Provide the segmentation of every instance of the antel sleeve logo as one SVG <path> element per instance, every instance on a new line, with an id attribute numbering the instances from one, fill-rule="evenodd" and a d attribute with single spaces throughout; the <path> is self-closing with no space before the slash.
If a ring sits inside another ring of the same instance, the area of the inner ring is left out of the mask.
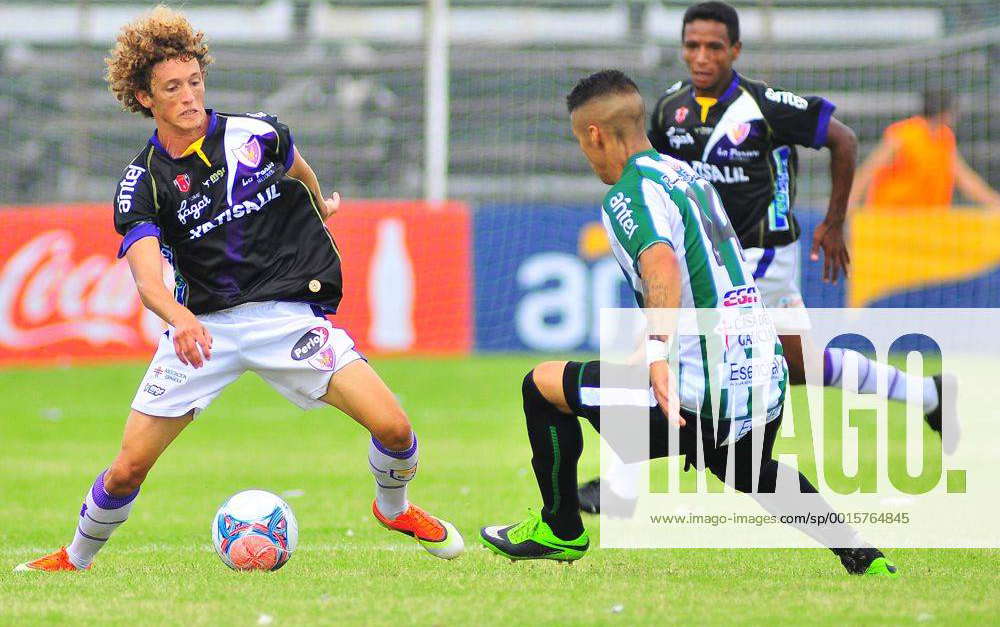
<path id="1" fill-rule="evenodd" d="M 305 360 L 317 353 L 327 342 L 329 338 L 329 331 L 323 327 L 314 327 L 301 336 L 291 350 L 291 358 L 298 361 Z"/>
<path id="2" fill-rule="evenodd" d="M 638 227 L 638 223 L 633 219 L 633 212 L 628 206 L 633 200 L 622 192 L 619 192 L 610 198 L 611 209 L 615 218 L 621 226 L 628 239 L 630 239 Z"/>
<path id="3" fill-rule="evenodd" d="M 776 91 L 769 87 L 764 94 L 767 99 L 773 102 L 784 104 L 805 111 L 808 107 L 808 101 L 800 96 L 788 91 Z"/>
<path id="4" fill-rule="evenodd" d="M 132 165 L 128 165 L 124 173 L 123 177 L 119 185 L 119 189 L 116 201 L 118 211 L 122 213 L 126 213 L 130 211 L 132 204 L 132 199 L 137 183 L 146 170 L 140 166 Z"/>

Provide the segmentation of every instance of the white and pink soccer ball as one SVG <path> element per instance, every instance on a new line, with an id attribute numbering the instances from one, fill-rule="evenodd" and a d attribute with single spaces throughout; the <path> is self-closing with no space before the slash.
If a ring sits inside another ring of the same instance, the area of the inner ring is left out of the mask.
<path id="1" fill-rule="evenodd" d="M 212 535 L 215 548 L 220 558 L 226 565 L 235 570 L 278 570 L 289 560 L 297 545 L 298 535 L 297 521 L 290 507 L 278 495 L 262 490 L 246 490 L 233 495 L 220 507 L 213 520 Z"/>

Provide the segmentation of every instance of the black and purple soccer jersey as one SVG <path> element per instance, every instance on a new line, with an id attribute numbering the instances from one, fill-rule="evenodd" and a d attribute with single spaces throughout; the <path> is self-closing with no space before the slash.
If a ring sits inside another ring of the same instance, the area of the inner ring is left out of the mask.
<path id="1" fill-rule="evenodd" d="M 797 156 L 796 145 L 819 148 L 825 145 L 830 118 L 835 107 L 826 99 L 773 89 L 762 82 L 749 79 L 734 72 L 730 85 L 718 99 L 697 98 L 689 81 L 680 81 L 671 86 L 659 100 L 651 117 L 649 139 L 657 151 L 689 163 L 700 176 L 710 181 L 717 190 L 743 247 L 750 248 L 789 244 L 799 237 L 799 227 L 792 212 L 796 191 Z"/>
<path id="2" fill-rule="evenodd" d="M 158 236 L 164 256 L 175 267 L 175 297 L 197 315 L 251 302 L 290 301 L 314 304 L 334 313 L 343 294 L 339 252 L 324 224 L 315 199 L 304 183 L 285 175 L 294 161 L 294 143 L 288 127 L 269 114 L 223 114 L 209 110 L 209 125 L 205 136 L 177 158 L 172 158 L 154 135 L 125 169 L 116 190 L 114 207 L 115 229 L 124 236 L 118 256 L 123 256 L 131 245 L 143 237 Z"/>

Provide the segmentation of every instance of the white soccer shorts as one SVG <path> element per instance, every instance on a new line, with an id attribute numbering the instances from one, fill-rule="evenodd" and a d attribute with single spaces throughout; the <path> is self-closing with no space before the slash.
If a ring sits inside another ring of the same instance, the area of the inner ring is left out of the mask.
<path id="1" fill-rule="evenodd" d="M 134 398 L 132 408 L 148 415 L 160 417 L 180 417 L 194 409 L 196 414 L 208 407 L 224 388 L 248 370 L 255 372 L 286 398 L 304 410 L 324 406 L 319 398 L 325 394 L 331 377 L 344 366 L 363 357 L 354 350 L 354 341 L 345 331 L 336 327 L 307 304 L 283 302 L 249 303 L 228 309 L 198 316 L 199 321 L 207 328 L 213 339 L 210 359 L 199 369 L 181 363 L 175 353 L 172 337 L 165 333 Z"/>
<path id="2" fill-rule="evenodd" d="M 800 276 L 800 242 L 796 241 L 788 245 L 764 248 L 747 248 L 743 250 L 745 260 L 753 272 L 753 277 L 761 296 L 764 306 L 772 311 L 772 317 L 779 333 L 808 330 L 810 326 L 799 286 Z"/>

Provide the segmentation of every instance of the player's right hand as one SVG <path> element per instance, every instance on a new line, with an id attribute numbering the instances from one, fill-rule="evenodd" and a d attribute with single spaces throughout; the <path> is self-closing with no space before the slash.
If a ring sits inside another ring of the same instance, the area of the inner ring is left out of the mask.
<path id="1" fill-rule="evenodd" d="M 325 220 L 329 218 L 338 211 L 341 202 L 341 198 L 339 192 L 333 192 L 330 197 L 323 200 L 324 205 L 323 214 L 323 219 Z"/>
<path id="2" fill-rule="evenodd" d="M 650 365 L 650 384 L 659 406 L 671 425 L 680 427 L 686 424 L 685 419 L 681 416 L 679 398 L 677 386 L 667 361 L 665 359 L 654 361 Z"/>
<path id="3" fill-rule="evenodd" d="M 844 235 L 844 227 L 842 223 L 829 223 L 825 220 L 814 229 L 813 243 L 810 252 L 810 259 L 817 262 L 820 257 L 819 252 L 823 250 L 823 281 L 836 284 L 841 274 L 847 279 L 850 259 Z"/>
<path id="4" fill-rule="evenodd" d="M 211 358 L 212 337 L 206 327 L 189 311 L 185 310 L 175 322 L 172 335 L 176 355 L 183 365 L 190 365 L 196 369 L 202 367 L 205 361 Z"/>

